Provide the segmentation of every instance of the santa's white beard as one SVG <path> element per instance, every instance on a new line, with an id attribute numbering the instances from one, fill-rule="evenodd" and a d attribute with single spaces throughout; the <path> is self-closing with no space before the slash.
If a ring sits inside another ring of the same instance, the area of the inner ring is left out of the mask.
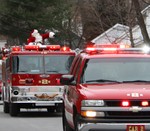
<path id="1" fill-rule="evenodd" d="M 43 43 L 42 36 L 40 35 L 36 35 L 35 38 L 35 42 L 39 42 Z"/>

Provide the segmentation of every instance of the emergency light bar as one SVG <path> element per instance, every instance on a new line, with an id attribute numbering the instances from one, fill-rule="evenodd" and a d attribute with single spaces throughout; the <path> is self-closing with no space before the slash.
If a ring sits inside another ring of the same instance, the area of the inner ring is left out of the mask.
<path id="1" fill-rule="evenodd" d="M 101 45 L 97 46 L 98 45 L 91 47 L 87 47 L 85 50 L 85 52 L 92 54 L 101 53 L 150 53 L 150 47 L 144 48 L 122 48 L 123 46 L 120 48 L 120 46 L 118 45 L 113 46 L 115 45 L 105 45 L 107 46 L 102 45 L 101 47 Z"/>
<path id="2" fill-rule="evenodd" d="M 93 47 L 98 48 L 130 48 L 130 45 L 120 44 L 98 44 L 96 45 L 97 44 L 93 45 Z"/>
<path id="3" fill-rule="evenodd" d="M 25 45 L 25 50 L 60 50 L 60 45 Z"/>

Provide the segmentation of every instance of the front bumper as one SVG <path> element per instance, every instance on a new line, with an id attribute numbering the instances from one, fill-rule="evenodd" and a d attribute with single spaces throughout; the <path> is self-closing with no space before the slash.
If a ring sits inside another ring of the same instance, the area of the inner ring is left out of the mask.
<path id="1" fill-rule="evenodd" d="M 61 108 L 62 106 L 62 101 L 15 101 L 11 103 L 19 104 L 17 105 L 21 108 L 50 108 L 48 107 Z"/>
<path id="2" fill-rule="evenodd" d="M 77 117 L 78 124 L 77 126 L 79 131 L 150 131 L 150 119 L 148 118 L 139 118 L 135 119 L 127 118 L 118 118 L 120 119 L 114 118 L 115 119 L 109 118 L 86 118 L 79 115 Z M 131 128 L 130 130 L 128 129 Z"/>
<path id="3" fill-rule="evenodd" d="M 63 102 L 61 98 L 59 96 L 59 99 L 53 99 L 51 100 L 43 98 L 45 99 L 37 99 L 34 97 L 12 97 L 12 99 L 11 103 L 15 103 L 20 105 L 20 107 L 24 107 L 35 108 L 41 108 L 46 107 L 44 108 L 52 106 L 55 107 L 61 105 L 62 105 Z"/>
<path id="4" fill-rule="evenodd" d="M 21 108 L 44 108 L 53 107 L 58 108 L 56 107 L 61 107 L 62 103 L 63 103 L 62 98 L 62 97 L 63 96 L 59 95 L 52 97 L 47 97 L 49 96 L 53 96 L 51 95 L 45 95 L 47 96 L 38 95 L 39 97 L 33 95 L 29 95 L 23 96 L 17 95 L 19 96 L 15 96 L 11 97 L 11 103 L 19 104 L 17 105 Z"/>
<path id="5" fill-rule="evenodd" d="M 150 131 L 150 123 L 82 123 L 80 127 L 79 131 L 101 131 L 99 130 L 106 131 L 125 131 L 127 130 L 127 126 L 130 125 L 137 125 L 135 126 L 139 125 L 143 125 L 145 128 L 145 130 L 140 129 L 142 130 L 139 131 Z M 134 131 L 138 131 L 136 130 L 131 130 Z"/>
<path id="6" fill-rule="evenodd" d="M 50 105 L 48 106 L 58 104 L 64 102 L 62 101 L 14 101 L 11 103 L 19 103 L 26 104 L 30 104 L 41 105 L 39 104 L 44 105 Z"/>

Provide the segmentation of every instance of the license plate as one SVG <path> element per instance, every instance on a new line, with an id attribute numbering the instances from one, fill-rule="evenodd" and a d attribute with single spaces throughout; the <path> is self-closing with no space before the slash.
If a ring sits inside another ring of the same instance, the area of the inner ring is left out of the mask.
<path id="1" fill-rule="evenodd" d="M 126 131 L 145 131 L 145 126 L 143 125 L 127 125 L 127 127 Z"/>

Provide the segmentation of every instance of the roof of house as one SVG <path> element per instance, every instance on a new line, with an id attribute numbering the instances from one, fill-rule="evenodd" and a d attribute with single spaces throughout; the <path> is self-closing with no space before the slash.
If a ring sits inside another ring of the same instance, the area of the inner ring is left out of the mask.
<path id="1" fill-rule="evenodd" d="M 111 28 L 106 31 L 91 41 L 96 44 L 113 43 L 115 43 L 119 38 L 120 40 L 120 38 L 124 33 L 125 31 L 127 33 L 129 29 L 129 27 L 121 24 L 116 23 L 118 24 L 115 25 Z"/>

